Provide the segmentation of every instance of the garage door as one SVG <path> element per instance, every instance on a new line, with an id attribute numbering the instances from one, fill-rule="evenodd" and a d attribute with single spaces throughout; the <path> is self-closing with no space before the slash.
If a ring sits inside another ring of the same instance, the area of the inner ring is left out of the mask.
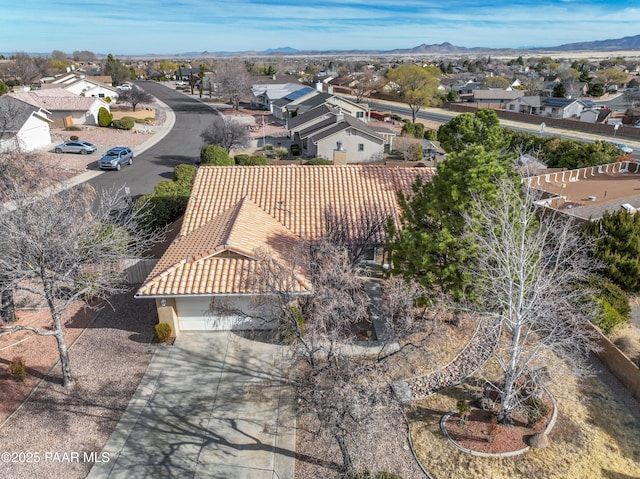
<path id="1" fill-rule="evenodd" d="M 230 330 L 265 329 L 271 329 L 274 325 L 270 322 L 266 322 L 260 319 L 245 316 L 229 315 L 220 315 L 212 314 L 209 310 L 210 299 L 206 298 L 184 298 L 176 301 L 177 314 L 179 318 L 180 328 L 183 331 Z M 229 309 L 239 309 L 248 314 L 252 313 L 248 298 L 235 298 L 229 304 Z"/>

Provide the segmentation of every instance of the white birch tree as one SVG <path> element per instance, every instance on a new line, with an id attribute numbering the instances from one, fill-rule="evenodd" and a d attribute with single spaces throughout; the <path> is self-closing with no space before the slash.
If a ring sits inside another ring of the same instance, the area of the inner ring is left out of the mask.
<path id="1" fill-rule="evenodd" d="M 486 321 L 491 321 L 501 328 L 501 340 L 506 347 L 496 347 L 493 354 L 499 365 L 503 376 L 490 384 L 499 396 L 498 422 L 505 424 L 512 422 L 512 415 L 530 398 L 540 392 L 541 382 L 554 357 L 561 357 L 576 375 L 585 371 L 583 359 L 595 348 L 594 338 L 584 326 L 594 309 L 584 283 L 596 265 L 589 255 L 591 243 L 567 217 L 560 217 L 548 211 L 536 211 L 533 192 L 522 193 L 512 182 L 503 182 L 499 191 L 498 201 L 489 203 L 480 199 L 474 201 L 472 214 L 467 215 L 467 234 L 471 235 L 477 247 L 475 259 L 469 269 L 474 281 L 474 289 L 478 299 L 472 306 Z"/>

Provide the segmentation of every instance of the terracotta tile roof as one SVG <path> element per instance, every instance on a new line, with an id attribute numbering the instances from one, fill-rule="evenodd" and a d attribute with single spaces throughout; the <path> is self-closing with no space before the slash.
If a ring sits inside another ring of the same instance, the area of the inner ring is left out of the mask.
<path id="1" fill-rule="evenodd" d="M 255 269 L 255 252 L 259 249 L 268 249 L 279 259 L 286 261 L 287 255 L 301 239 L 319 239 L 325 232 L 325 213 L 330 206 L 336 214 L 356 215 L 365 208 L 375 213 L 398 215 L 397 192 L 401 190 L 409 193 L 417 175 L 430 179 L 435 170 L 424 168 L 391 168 L 384 166 L 352 165 L 339 167 L 294 165 L 290 166 L 231 166 L 226 167 L 204 166 L 198 170 L 180 233 L 163 256 L 138 292 L 139 296 L 206 294 L 249 294 L 253 292 L 247 280 Z M 308 272 L 300 271 L 297 290 L 301 292 L 311 289 Z"/>

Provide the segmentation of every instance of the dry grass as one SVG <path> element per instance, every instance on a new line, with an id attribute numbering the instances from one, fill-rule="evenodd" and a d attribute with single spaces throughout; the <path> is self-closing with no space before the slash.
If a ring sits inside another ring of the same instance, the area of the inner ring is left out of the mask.
<path id="1" fill-rule="evenodd" d="M 634 419 L 601 381 L 595 377 L 580 380 L 570 375 L 563 375 L 548 387 L 556 399 L 558 407 L 558 417 L 556 425 L 549 436 L 551 443 L 547 449 L 533 450 L 513 458 L 485 458 L 472 456 L 458 450 L 444 438 L 438 425 L 443 413 L 456 410 L 456 400 L 469 398 L 473 382 L 454 387 L 415 403 L 408 414 L 414 448 L 423 465 L 435 479 L 450 478 L 455 471 L 455 477 L 462 479 L 489 478 L 496 479 L 510 479 L 530 477 L 541 478 L 627 478 L 640 477 L 640 445 L 638 441 L 638 425 Z"/>

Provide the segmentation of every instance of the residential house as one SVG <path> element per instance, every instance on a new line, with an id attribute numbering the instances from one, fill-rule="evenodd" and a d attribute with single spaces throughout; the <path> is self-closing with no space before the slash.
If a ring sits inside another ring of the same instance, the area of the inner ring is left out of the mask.
<path id="1" fill-rule="evenodd" d="M 504 110 L 555 118 L 563 119 L 572 118 L 579 118 L 582 111 L 588 108 L 592 108 L 593 103 L 586 100 L 562 98 L 534 96 L 524 96 L 507 103 Z"/>
<path id="2" fill-rule="evenodd" d="M 482 104 L 490 104 L 496 106 L 501 106 L 515 99 L 521 98 L 525 96 L 525 92 L 521 90 L 507 90 L 499 88 L 491 88 L 487 89 L 478 89 L 473 91 L 473 96 L 471 101 Z"/>
<path id="3" fill-rule="evenodd" d="M 291 98 L 296 95 L 301 96 L 308 95 L 315 91 L 313 88 L 299 83 L 287 82 L 289 83 L 272 84 L 274 83 L 258 83 L 252 85 L 252 100 L 251 102 L 253 107 L 273 112 L 272 103 L 277 100 L 284 98 L 288 96 Z"/>
<path id="4" fill-rule="evenodd" d="M 49 118 L 50 112 L 44 108 L 36 106 L 13 97 L 8 94 L 0 97 L 0 153 L 27 152 L 50 145 L 51 141 L 50 126 L 53 121 Z"/>
<path id="5" fill-rule="evenodd" d="M 110 111 L 109 103 L 98 97 L 86 97 L 71 93 L 64 89 L 46 89 L 21 92 L 16 92 L 7 94 L 25 102 L 38 107 L 44 108 L 50 112 L 50 116 L 56 127 L 66 127 L 72 125 L 97 125 L 99 108 L 103 107 Z"/>
<path id="6" fill-rule="evenodd" d="M 590 123 L 606 123 L 613 111 L 609 108 L 595 107 L 589 107 L 579 113 L 579 120 L 583 122 Z"/>
<path id="7" fill-rule="evenodd" d="M 111 77 L 99 76 L 90 76 L 82 74 L 78 72 L 71 72 L 56 77 L 51 81 L 41 85 L 42 90 L 61 88 L 69 92 L 79 96 L 90 97 L 95 97 L 103 99 L 110 98 L 113 102 L 117 101 L 120 92 L 114 87 L 109 84 L 105 83 L 101 80 L 111 81 Z"/>
<path id="8" fill-rule="evenodd" d="M 474 96 L 475 92 L 483 87 L 482 83 L 474 81 L 467 81 L 462 85 L 452 86 L 451 91 L 455 92 L 456 96 L 456 101 L 467 101 L 471 102 L 474 101 Z"/>
<path id="9" fill-rule="evenodd" d="M 280 120 L 286 121 L 290 118 L 297 116 L 324 104 L 343 111 L 345 113 L 366 123 L 370 120 L 368 104 L 364 103 L 356 103 L 346 98 L 318 91 L 312 93 L 306 94 L 292 100 L 287 97 L 273 102 L 273 106 L 274 116 Z"/>
<path id="10" fill-rule="evenodd" d="M 275 118 L 284 122 L 290 114 L 297 111 L 299 105 L 301 104 L 304 111 L 304 102 L 307 100 L 312 100 L 311 105 L 307 104 L 309 109 L 313 107 L 312 105 L 317 106 L 317 102 L 321 102 L 331 95 L 325 94 L 321 94 L 314 89 L 308 86 L 303 86 L 303 87 L 293 91 L 280 98 L 275 98 L 271 97 L 269 100 L 270 110 Z"/>
<path id="11" fill-rule="evenodd" d="M 429 181 L 436 170 L 429 168 L 390 168 L 385 166 L 351 165 L 338 167 L 291 165 L 255 167 L 237 166 L 226 167 L 204 166 L 198 170 L 179 234 L 168 248 L 135 295 L 139 299 L 155 299 L 159 321 L 170 324 L 175 333 L 192 330 L 216 330 L 272 328 L 274 317 L 260 307 L 261 291 L 252 279 L 256 273 L 258 259 L 262 251 L 294 272 L 287 289 L 294 294 L 307 295 L 314 287 L 308 267 L 292 261 L 292 252 L 302 244 L 313 243 L 327 234 L 327 215 L 329 211 L 357 222 L 357 218 L 365 212 L 398 220 L 397 192 L 411 193 L 411 187 L 418 175 Z M 384 232 L 380 232 L 368 254 L 368 260 L 380 264 L 386 261 Z"/>
<path id="12" fill-rule="evenodd" d="M 558 210 L 569 216 L 586 221 L 592 221 L 600 219 L 606 213 L 613 213 L 623 210 L 634 212 L 640 209 L 640 195 L 637 187 L 640 180 L 640 164 L 636 161 L 619 161 L 615 163 L 587 167 L 574 170 L 551 171 L 528 177 L 526 181 L 529 187 L 539 191 L 542 195 L 538 205 Z"/>
<path id="13" fill-rule="evenodd" d="M 346 114 L 341 110 L 323 104 L 301 115 L 289 119 L 287 125 L 292 144 L 297 144 L 303 156 L 310 157 L 322 157 L 333 161 L 337 164 L 356 163 L 366 163 L 376 161 L 381 161 L 385 148 L 391 148 L 392 135 L 386 137 L 363 122 Z"/>

